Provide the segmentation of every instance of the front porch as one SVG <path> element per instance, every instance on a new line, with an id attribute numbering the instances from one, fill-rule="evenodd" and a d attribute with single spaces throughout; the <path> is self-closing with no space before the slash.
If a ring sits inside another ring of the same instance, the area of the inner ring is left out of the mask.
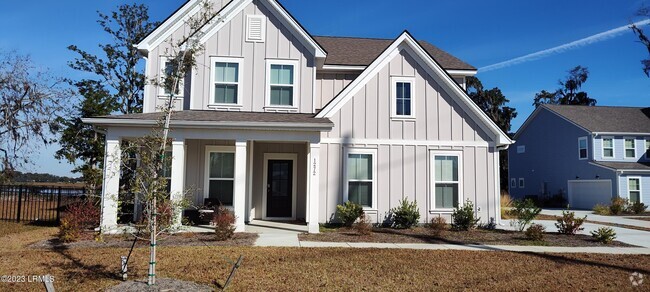
<path id="1" fill-rule="evenodd" d="M 306 221 L 306 232 L 318 233 L 319 191 L 319 163 L 321 130 L 327 130 L 332 126 L 294 125 L 300 128 L 276 128 L 272 122 L 254 127 L 227 129 L 194 123 L 190 126 L 173 125 L 170 132 L 171 146 L 168 151 L 172 155 L 169 179 L 170 199 L 174 201 L 187 200 L 193 209 L 209 203 L 220 203 L 234 211 L 236 218 L 236 232 L 245 232 L 247 224 L 256 220 Z M 120 184 L 121 141 L 147 135 L 152 129 L 148 127 L 116 126 L 106 129 L 106 150 L 102 201 L 101 228 L 104 233 L 118 227 L 118 196 Z M 174 217 L 175 223 L 181 225 L 181 213 Z"/>

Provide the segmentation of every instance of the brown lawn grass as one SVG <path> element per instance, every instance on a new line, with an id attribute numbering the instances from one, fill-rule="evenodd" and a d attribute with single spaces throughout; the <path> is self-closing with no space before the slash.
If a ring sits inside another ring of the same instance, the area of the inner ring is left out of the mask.
<path id="1" fill-rule="evenodd" d="M 441 251 L 377 249 L 329 248 L 190 247 L 168 247 L 159 249 L 158 272 L 159 277 L 174 278 L 216 286 L 224 283 L 231 267 L 225 258 L 234 260 L 241 254 L 244 260 L 229 289 L 234 291 L 359 290 L 380 290 L 384 291 L 403 290 L 548 290 L 634 290 L 627 277 L 635 271 L 650 275 L 650 255 L 537 254 L 498 252 Z M 126 248 L 83 248 L 63 250 L 49 250 L 29 249 L 24 246 L 56 234 L 56 228 L 28 228 L 24 231 L 0 236 L 0 275 L 25 275 L 52 274 L 55 278 L 54 286 L 59 291 L 97 291 L 120 283 L 116 273 L 119 267 L 119 256 L 128 253 Z M 147 248 L 135 249 L 130 270 L 130 278 L 141 279 L 146 276 Z M 0 283 L 0 291 L 43 291 L 42 283 Z"/>

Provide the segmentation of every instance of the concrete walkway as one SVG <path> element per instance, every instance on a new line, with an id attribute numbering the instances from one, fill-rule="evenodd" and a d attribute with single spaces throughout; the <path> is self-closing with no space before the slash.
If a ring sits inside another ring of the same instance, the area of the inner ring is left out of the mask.
<path id="1" fill-rule="evenodd" d="M 575 210 L 570 210 L 575 213 L 576 217 L 582 217 L 587 216 L 587 220 L 591 221 L 607 223 L 628 225 L 633 226 L 639 227 L 650 228 L 650 221 L 638 220 L 626 218 L 624 217 L 634 217 L 633 215 L 627 216 L 606 216 L 594 214 L 593 211 Z M 562 209 L 543 209 L 541 214 L 547 215 L 558 216 L 562 216 Z"/>
<path id="2" fill-rule="evenodd" d="M 258 238 L 255 243 L 255 246 L 276 246 L 295 247 L 299 247 L 300 243 L 298 239 L 298 234 L 306 233 L 308 230 L 306 225 L 288 224 L 279 222 L 254 220 L 247 225 L 245 231 L 248 232 L 258 233 Z"/>

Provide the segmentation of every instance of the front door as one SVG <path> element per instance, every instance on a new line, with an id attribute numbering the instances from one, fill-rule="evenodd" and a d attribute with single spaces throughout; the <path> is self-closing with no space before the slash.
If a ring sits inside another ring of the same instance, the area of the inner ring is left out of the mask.
<path id="1" fill-rule="evenodd" d="M 267 208 L 266 217 L 282 218 L 288 218 L 292 217 L 292 205 L 293 167 L 293 160 L 268 160 L 267 187 Z"/>

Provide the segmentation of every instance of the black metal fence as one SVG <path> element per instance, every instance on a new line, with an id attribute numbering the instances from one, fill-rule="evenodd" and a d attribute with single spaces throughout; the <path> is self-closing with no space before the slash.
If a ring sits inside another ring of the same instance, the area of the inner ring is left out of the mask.
<path id="1" fill-rule="evenodd" d="M 6 221 L 27 222 L 50 224 L 58 224 L 60 220 L 62 213 L 65 212 L 66 206 L 74 202 L 82 201 L 88 197 L 84 188 L 64 187 L 38 186 L 14 185 L 0 185 L 0 220 Z"/>

